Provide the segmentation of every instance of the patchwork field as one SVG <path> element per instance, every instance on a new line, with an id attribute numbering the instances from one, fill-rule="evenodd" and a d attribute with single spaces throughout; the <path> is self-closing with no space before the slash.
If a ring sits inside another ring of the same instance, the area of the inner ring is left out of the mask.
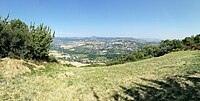
<path id="1" fill-rule="evenodd" d="M 17 62 L 12 62 L 11 60 L 8 64 L 5 60 L 0 60 L 0 100 L 4 100 L 31 101 L 96 101 L 109 101 L 134 100 L 138 101 L 145 100 L 153 100 L 151 101 L 160 100 L 200 100 L 200 51 L 183 51 L 179 52 L 174 52 L 163 56 L 130 63 L 105 67 L 84 67 L 80 68 L 72 67 L 66 67 L 58 64 L 50 63 L 44 65 L 45 68 L 33 69 L 37 67 L 30 64 L 24 66 L 24 62 L 18 67 L 11 65 L 16 65 Z M 5 72 L 12 71 L 7 68 L 11 67 L 17 70 L 21 65 L 25 68 L 29 67 L 28 68 L 27 72 L 17 73 L 13 74 L 12 72 L 7 73 Z"/>

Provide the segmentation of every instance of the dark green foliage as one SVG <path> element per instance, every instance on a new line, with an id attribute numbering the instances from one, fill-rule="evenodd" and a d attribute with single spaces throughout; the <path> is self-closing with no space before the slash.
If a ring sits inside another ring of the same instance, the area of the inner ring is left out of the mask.
<path id="1" fill-rule="evenodd" d="M 51 46 L 51 42 L 53 41 L 54 36 L 51 36 L 55 34 L 53 33 L 52 35 L 52 32 L 50 28 L 42 24 L 36 28 L 34 27 L 36 26 L 32 25 L 30 27 L 30 34 L 32 35 L 34 44 L 33 43 L 32 47 L 35 47 L 31 50 L 33 54 L 33 58 L 36 59 L 48 59 L 49 55 L 48 57 L 50 46 Z"/>
<path id="2" fill-rule="evenodd" d="M 134 51 L 130 54 L 126 54 L 118 57 L 114 59 L 113 60 L 108 62 L 107 65 L 111 65 L 120 64 L 128 62 L 136 61 L 148 58 L 161 56 L 174 51 L 187 50 L 200 50 L 200 34 L 197 34 L 199 35 L 188 37 L 184 38 L 186 39 L 180 40 L 165 40 L 161 41 L 159 45 L 155 46 L 156 45 L 148 45 L 139 50 L 135 51 Z"/>
<path id="3" fill-rule="evenodd" d="M 124 63 L 128 62 L 132 62 L 148 58 L 155 56 L 157 56 L 159 54 L 160 50 L 161 49 L 157 46 L 153 45 L 150 45 L 146 46 L 139 50 L 134 51 L 130 54 L 126 54 L 113 59 L 113 60 L 108 62 L 107 65 L 123 64 Z"/>
<path id="4" fill-rule="evenodd" d="M 160 50 L 157 54 L 156 56 L 161 56 L 170 52 L 174 51 L 183 50 L 184 46 L 183 42 L 180 40 L 164 40 L 160 42 L 160 47 L 159 45 Z"/>
<path id="5" fill-rule="evenodd" d="M 57 59 L 53 56 L 48 56 L 47 62 L 54 62 L 58 63 Z"/>
<path id="6" fill-rule="evenodd" d="M 45 26 L 42 24 L 37 27 L 36 26 L 31 24 L 29 28 L 24 22 L 23 22 L 19 19 L 8 20 L 9 16 L 4 19 L 0 19 L 0 58 L 7 57 L 16 58 L 27 59 L 48 60 L 50 59 L 48 54 L 49 54 L 50 45 L 53 40 L 54 36 L 54 34 L 49 27 Z"/>
<path id="7" fill-rule="evenodd" d="M 195 43 L 194 40 L 194 36 L 190 37 L 187 37 L 181 41 L 183 41 L 183 42 L 186 46 L 190 46 L 194 44 Z"/>

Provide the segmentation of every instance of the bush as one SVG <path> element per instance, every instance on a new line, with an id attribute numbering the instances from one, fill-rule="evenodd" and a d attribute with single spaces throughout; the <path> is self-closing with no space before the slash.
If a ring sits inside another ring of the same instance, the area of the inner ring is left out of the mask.
<path id="1" fill-rule="evenodd" d="M 30 27 L 23 22 L 19 19 L 8 20 L 9 16 L 8 15 L 5 19 L 1 19 L 0 17 L 0 58 L 9 57 L 13 58 L 28 59 L 39 60 L 54 61 L 56 60 L 51 57 L 49 57 L 49 53 L 50 45 L 53 40 L 54 36 L 55 33 L 51 31 L 52 30 L 48 27 L 41 24 L 38 26 L 33 25 L 35 24 L 31 24 Z"/>

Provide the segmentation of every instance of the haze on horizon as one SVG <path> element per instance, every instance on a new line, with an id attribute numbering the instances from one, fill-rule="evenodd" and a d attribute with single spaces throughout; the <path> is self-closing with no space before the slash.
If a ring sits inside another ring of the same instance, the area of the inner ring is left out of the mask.
<path id="1" fill-rule="evenodd" d="M 200 0 L 50 0 L 1 0 L 0 7 L 0 16 L 5 17 L 9 14 L 11 19 L 18 18 L 27 23 L 34 22 L 37 24 L 43 23 L 51 27 L 56 33 L 56 37 L 87 37 L 91 36 L 110 37 L 125 37 L 144 38 L 167 39 L 182 38 L 196 34 L 200 33 L 200 28 L 199 30 L 200 22 Z"/>

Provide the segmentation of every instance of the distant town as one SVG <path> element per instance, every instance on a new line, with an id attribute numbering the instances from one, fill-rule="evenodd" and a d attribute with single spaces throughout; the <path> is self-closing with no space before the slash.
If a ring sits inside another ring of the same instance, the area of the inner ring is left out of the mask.
<path id="1" fill-rule="evenodd" d="M 50 55 L 56 56 L 55 57 L 59 60 L 73 62 L 78 62 L 87 64 L 96 63 L 103 63 L 107 62 L 112 59 L 120 55 L 125 54 L 131 53 L 133 51 L 141 48 L 145 45 L 152 44 L 157 44 L 158 41 L 157 40 L 153 41 L 149 41 L 140 39 L 130 38 L 116 38 L 98 37 L 94 37 L 74 38 L 62 38 L 56 37 L 58 38 L 55 38 L 51 48 Z"/>

